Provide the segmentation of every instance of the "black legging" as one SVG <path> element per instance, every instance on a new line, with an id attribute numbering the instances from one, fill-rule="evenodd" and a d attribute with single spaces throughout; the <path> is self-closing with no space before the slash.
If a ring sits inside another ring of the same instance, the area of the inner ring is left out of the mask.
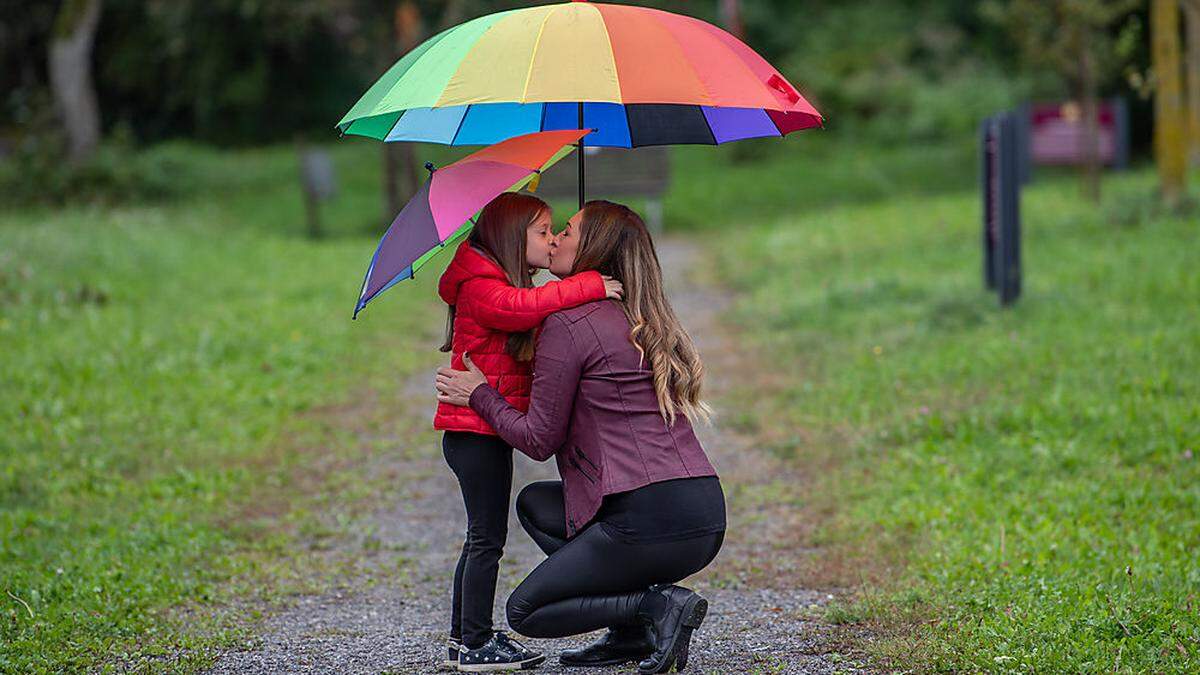
<path id="1" fill-rule="evenodd" d="M 459 481 L 466 509 L 467 527 L 465 541 L 455 570 L 452 597 L 451 637 L 462 639 L 467 648 L 479 648 L 491 638 L 493 630 L 492 616 L 499 563 L 507 536 L 508 512 L 513 472 L 513 449 L 499 437 L 465 432 L 447 431 L 443 437 L 444 457 Z"/>
<path id="2" fill-rule="evenodd" d="M 523 635 L 540 638 L 565 637 L 608 627 L 628 626 L 636 623 L 638 608 L 647 589 L 653 584 L 677 582 L 707 566 L 720 550 L 724 532 L 708 533 L 680 540 L 645 543 L 628 543 L 614 536 L 601 520 L 594 522 L 569 541 L 566 536 L 562 485 L 560 481 L 543 481 L 526 486 L 517 498 L 517 515 L 523 527 L 549 557 L 533 570 L 511 595 L 507 603 L 507 616 L 510 627 Z"/>

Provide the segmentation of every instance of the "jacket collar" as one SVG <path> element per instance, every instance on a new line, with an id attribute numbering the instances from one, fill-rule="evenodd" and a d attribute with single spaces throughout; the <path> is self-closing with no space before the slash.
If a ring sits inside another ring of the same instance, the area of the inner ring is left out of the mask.
<path id="1" fill-rule="evenodd" d="M 458 295 L 462 284 L 471 279 L 480 277 L 493 278 L 508 282 L 507 276 L 499 265 L 483 253 L 474 248 L 467 239 L 460 244 L 451 262 L 440 279 L 438 289 L 440 297 L 449 305 L 457 304 Z"/>

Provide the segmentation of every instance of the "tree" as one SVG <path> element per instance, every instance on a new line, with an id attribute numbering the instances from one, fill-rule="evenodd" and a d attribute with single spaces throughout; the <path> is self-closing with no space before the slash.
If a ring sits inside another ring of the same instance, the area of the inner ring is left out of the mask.
<path id="1" fill-rule="evenodd" d="M 1113 26 L 1138 6 L 1138 0 L 995 0 L 982 6 L 985 15 L 1007 27 L 1019 47 L 1024 60 L 1034 66 L 1046 66 L 1058 73 L 1068 85 L 1080 102 L 1083 127 L 1082 142 L 1084 193 L 1095 202 L 1100 198 L 1100 162 L 1098 148 L 1098 117 L 1099 83 L 1118 68 L 1129 56 L 1119 46 L 1123 44 L 1113 32 Z"/>
<path id="2" fill-rule="evenodd" d="M 742 20 L 739 0 L 720 0 L 719 13 L 723 27 L 730 33 L 740 39 L 745 40 L 745 33 Z"/>
<path id="3" fill-rule="evenodd" d="M 1179 39 L 1179 8 L 1176 0 L 1152 0 L 1151 14 L 1152 57 L 1155 82 L 1155 122 L 1154 141 L 1156 162 L 1159 170 L 1163 197 L 1170 204 L 1177 204 L 1183 196 L 1186 165 L 1185 117 L 1182 105 L 1181 57 Z"/>
<path id="4" fill-rule="evenodd" d="M 92 55 L 95 36 L 101 13 L 101 0 L 64 0 L 57 13 L 49 46 L 48 59 L 49 81 L 67 138 L 69 158 L 73 164 L 84 162 L 94 151 L 100 139 L 100 112 L 92 76 Z"/>
<path id="5" fill-rule="evenodd" d="M 1200 166 L 1200 0 L 1181 0 L 1181 5 L 1184 12 L 1186 35 L 1186 64 L 1187 78 L 1186 85 L 1187 95 L 1188 133 L 1190 153 L 1190 161 L 1193 166 Z"/>

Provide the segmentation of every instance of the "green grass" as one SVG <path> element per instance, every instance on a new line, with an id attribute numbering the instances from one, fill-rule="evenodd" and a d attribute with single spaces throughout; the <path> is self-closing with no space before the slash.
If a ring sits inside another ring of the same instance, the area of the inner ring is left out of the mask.
<path id="1" fill-rule="evenodd" d="M 770 387 L 771 397 L 756 394 L 755 425 L 783 452 L 811 471 L 815 513 L 830 512 L 816 542 L 839 554 L 843 583 L 865 582 L 852 607 L 837 606 L 829 618 L 838 622 L 871 622 L 884 638 L 866 647 L 886 664 L 924 670 L 1071 672 L 1109 670 L 1194 672 L 1200 668 L 1200 349 L 1200 271 L 1195 220 L 1149 208 L 1155 177 L 1146 170 L 1107 180 L 1108 197 L 1100 209 L 1081 202 L 1076 180 L 1051 176 L 1027 189 L 1024 200 L 1025 290 L 1017 306 L 1003 311 L 981 285 L 977 196 L 971 191 L 921 192 L 902 174 L 893 175 L 894 198 L 810 206 L 797 198 L 790 212 L 722 228 L 712 247 L 720 273 L 737 287 L 739 298 L 732 319 L 775 374 L 745 386 Z M 772 178 L 766 190 L 844 170 L 796 159 L 794 172 Z M 948 161 L 942 184 L 973 176 L 971 163 Z M 911 150 L 914 168 L 921 172 L 926 150 Z M 904 166 L 891 161 L 884 174 Z"/>
<path id="2" fill-rule="evenodd" d="M 332 236 L 316 242 L 302 238 L 302 213 L 290 148 L 221 155 L 196 149 L 190 166 L 198 195 L 183 203 L 110 209 L 28 210 L 2 215 L 0 226 L 0 546 L 0 672 L 84 670 L 109 661 L 135 662 L 181 649 L 195 654 L 168 669 L 203 665 L 202 646 L 236 638 L 236 625 L 218 612 L 190 612 L 174 620 L 169 610 L 182 606 L 209 608 L 230 602 L 235 577 L 276 580 L 293 572 L 288 559 L 317 519 L 301 500 L 309 496 L 336 504 L 354 496 L 338 480 L 335 460 L 362 452 L 359 439 L 334 436 L 313 408 L 353 402 L 375 390 L 384 400 L 413 368 L 430 360 L 424 349 L 441 325 L 428 276 L 414 288 L 392 290 L 351 323 L 350 316 L 363 272 L 378 235 L 377 151 L 364 144 L 338 147 L 343 193 L 327 214 Z M 238 517 L 280 497 L 295 521 L 286 531 L 273 531 L 280 523 L 238 521 Z M 295 474 L 319 476 L 315 495 L 303 495 Z"/>

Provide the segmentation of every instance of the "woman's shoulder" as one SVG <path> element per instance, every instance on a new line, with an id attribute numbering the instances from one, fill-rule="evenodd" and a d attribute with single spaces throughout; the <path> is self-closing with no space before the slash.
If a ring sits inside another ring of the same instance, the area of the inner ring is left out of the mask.
<path id="1" fill-rule="evenodd" d="M 624 315 L 619 306 L 618 301 L 606 298 L 587 302 L 577 306 L 556 311 L 548 317 L 547 322 L 554 320 L 563 322 L 567 324 L 574 324 L 586 318 L 598 319 L 602 320 L 610 317 L 615 309 L 615 314 L 623 317 Z"/>

